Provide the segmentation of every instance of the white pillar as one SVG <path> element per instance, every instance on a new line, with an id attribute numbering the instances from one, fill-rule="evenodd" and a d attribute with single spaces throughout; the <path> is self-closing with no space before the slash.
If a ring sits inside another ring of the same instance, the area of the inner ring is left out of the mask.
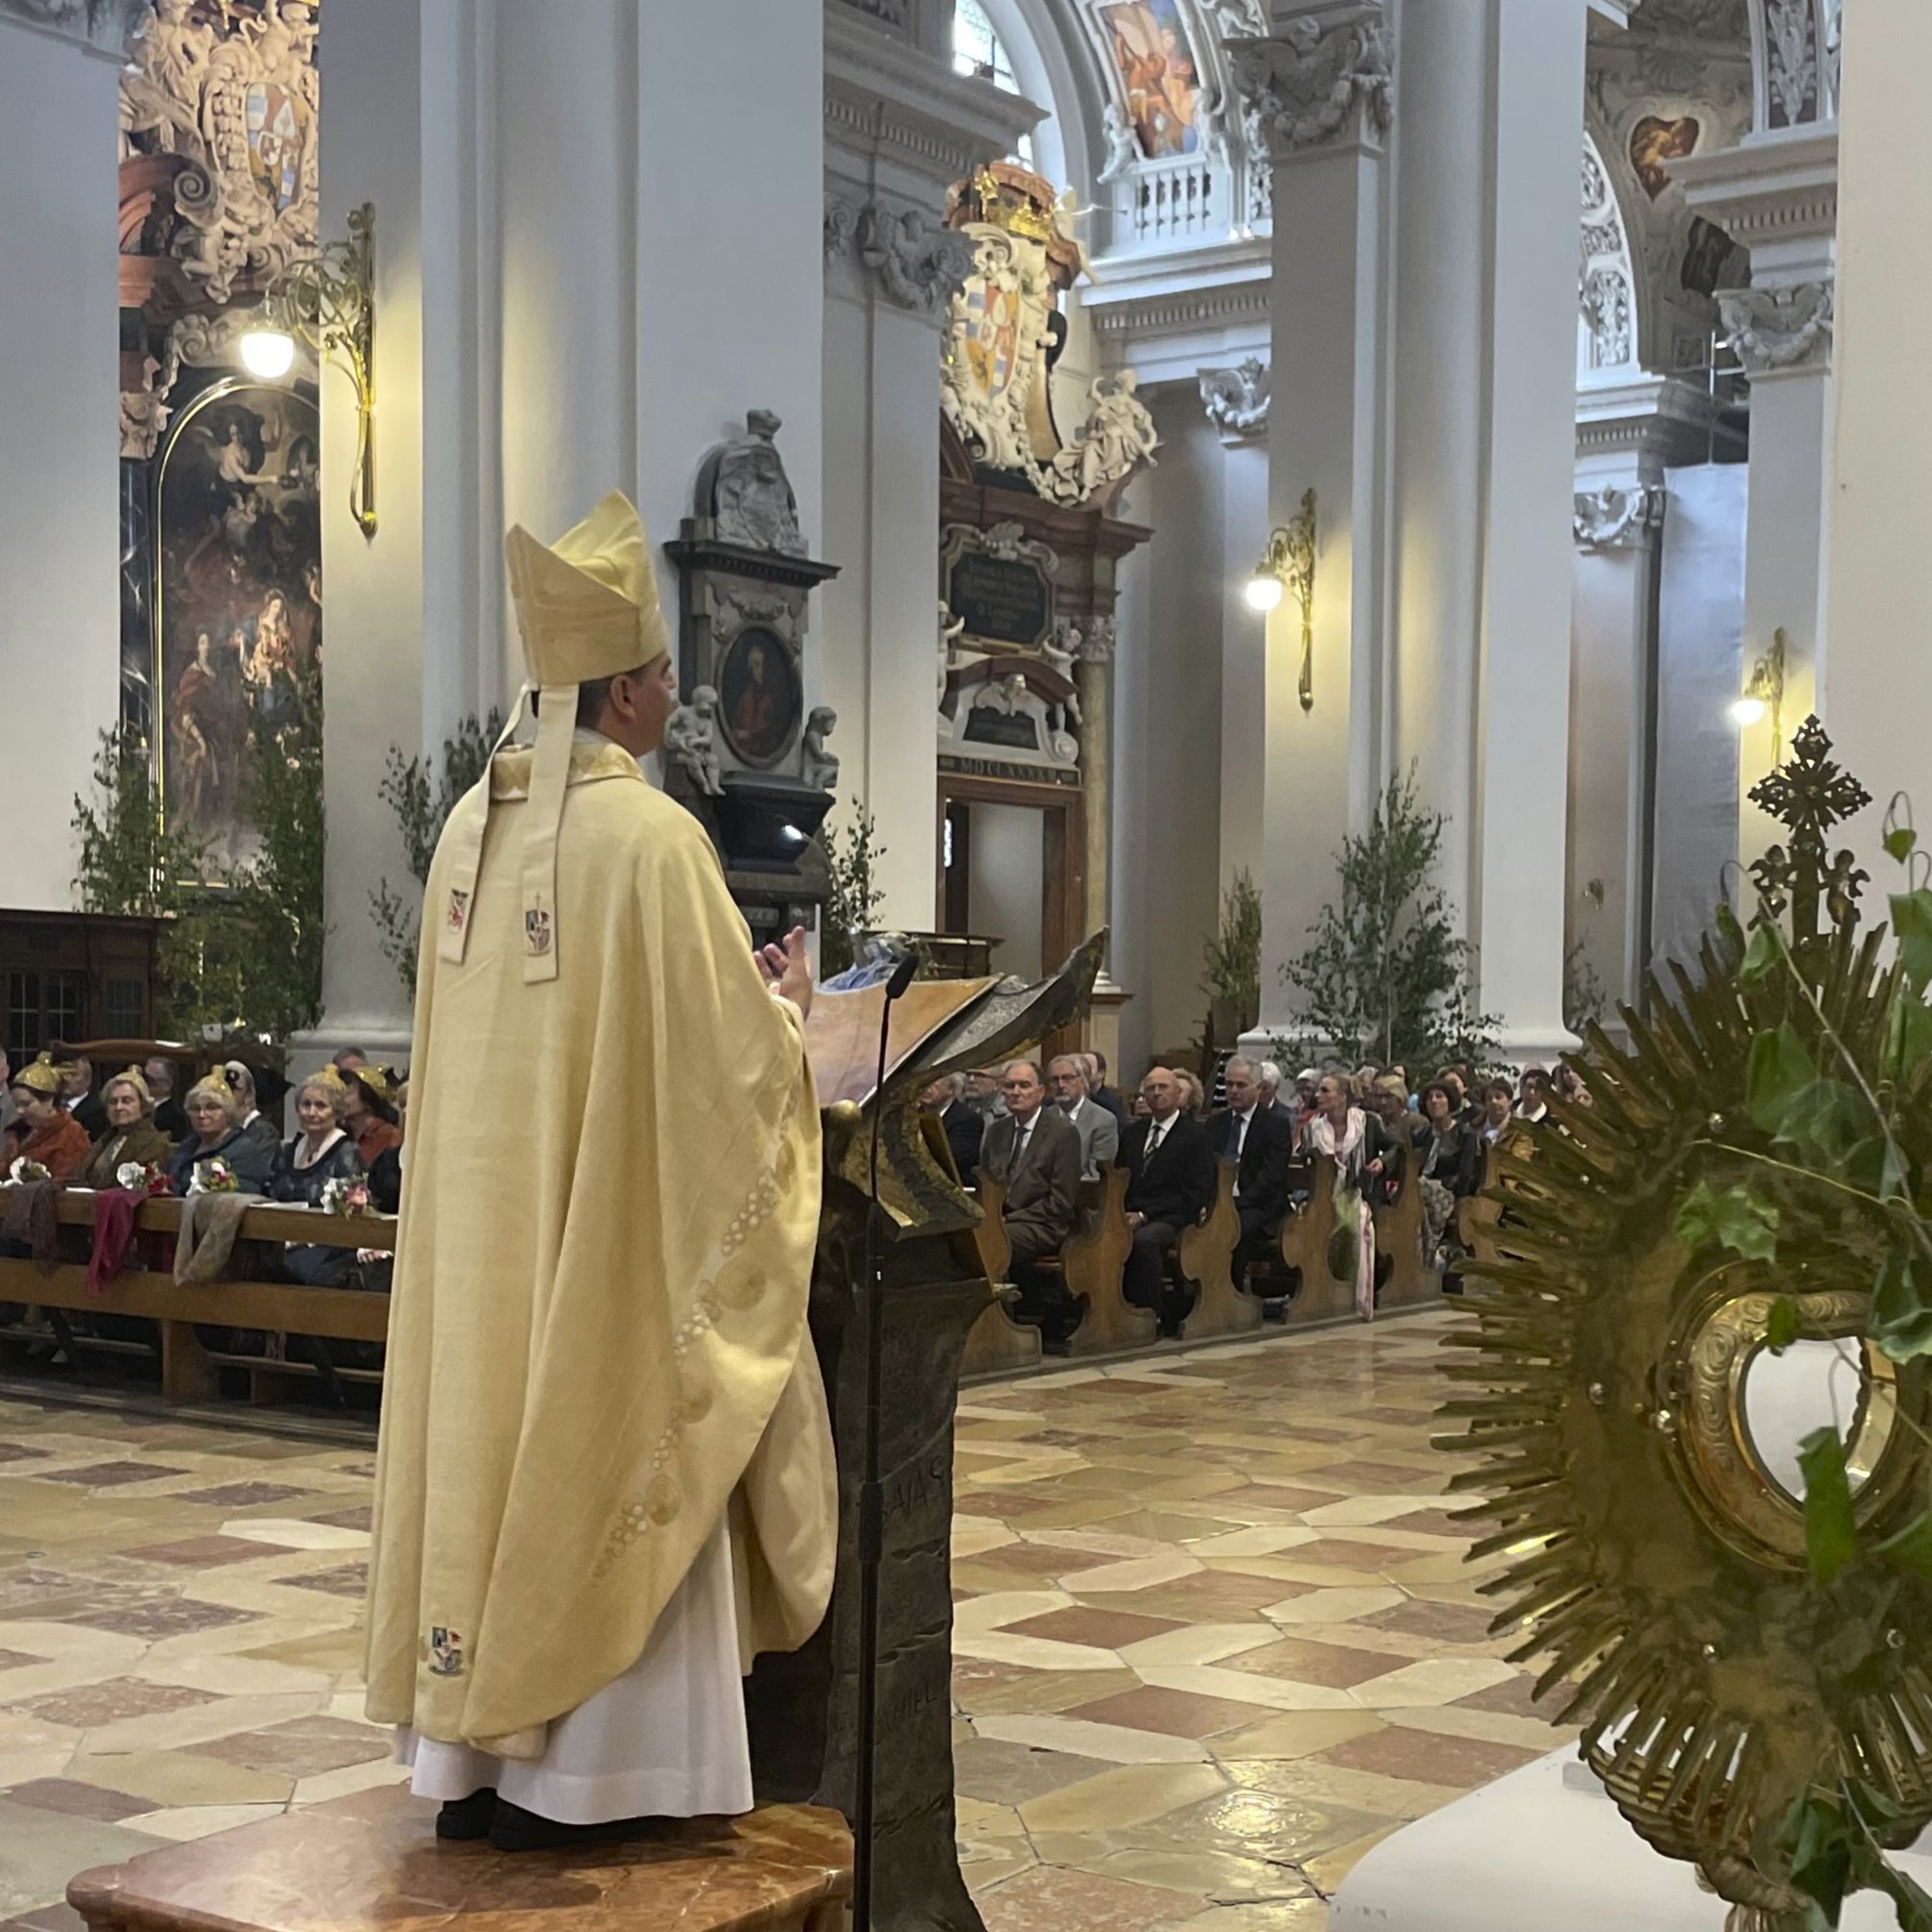
<path id="1" fill-rule="evenodd" d="M 1220 850 L 1221 884 L 1224 888 L 1236 872 L 1246 871 L 1259 886 L 1264 875 L 1268 664 L 1268 624 L 1248 605 L 1245 590 L 1268 540 L 1268 460 L 1264 420 L 1250 432 L 1223 425 L 1221 487 L 1222 580 Z"/>
<path id="2" fill-rule="evenodd" d="M 1276 38 L 1231 44 L 1245 98 L 1255 106 L 1274 161 L 1271 332 L 1275 389 L 1268 421 L 1270 524 L 1287 525 L 1312 488 L 1318 507 L 1312 705 L 1300 701 L 1301 622 L 1294 598 L 1287 598 L 1268 620 L 1266 650 L 1264 923 L 1260 1038 L 1293 1028 L 1296 1003 L 1282 976 L 1333 888 L 1330 856 L 1348 830 L 1364 820 L 1372 791 L 1382 590 L 1382 422 L 1386 315 L 1384 182 L 1390 75 L 1381 1 L 1281 0 L 1274 10 Z"/>
<path id="3" fill-rule="evenodd" d="M 942 226 L 946 191 L 980 163 L 1006 154 L 1044 110 L 982 81 L 961 79 L 949 65 L 833 1 L 825 10 L 826 121 L 824 234 L 825 555 L 842 570 L 820 595 L 816 701 L 839 712 L 840 794 L 835 826 L 862 804 L 872 813 L 884 848 L 874 880 L 884 891 L 881 923 L 918 931 L 935 928 L 938 581 L 942 332 L 971 260 L 971 244 Z"/>
<path id="4" fill-rule="evenodd" d="M 110 53 L 35 31 L 0 12 L 0 229 L 7 257 L 0 275 L 0 340 L 7 347 L 0 382 L 0 499 L 8 509 L 0 542 L 0 688 L 10 764 L 0 904 L 20 909 L 70 909 L 76 852 L 70 824 L 76 793 L 87 794 L 100 733 L 116 722 L 119 685 L 118 312 L 116 172 L 118 63 Z"/>
<path id="5" fill-rule="evenodd" d="M 1768 717 L 1742 734 L 1738 771 L 1739 856 L 1748 863 L 1783 833 L 1747 796 L 1775 761 L 1815 701 L 1823 621 L 1830 506 L 1826 487 L 1832 420 L 1832 336 L 1837 259 L 1838 132 L 1835 121 L 1753 134 L 1735 148 L 1675 166 L 1690 205 L 1751 251 L 1750 286 L 1720 294 L 1725 328 L 1750 380 L 1750 440 L 1744 630 L 1745 669 L 1786 634 L 1785 700 L 1780 721 Z M 1784 746 L 1774 742 L 1774 722 L 1782 723 Z"/>
<path id="6" fill-rule="evenodd" d="M 1546 1061 L 1571 1044 L 1562 1012 L 1567 778 L 1576 328 L 1577 162 L 1582 139 L 1587 0 L 1501 0 L 1495 8 L 1491 106 L 1493 275 L 1486 390 L 1482 563 L 1484 610 L 1477 692 L 1480 806 L 1470 937 L 1480 947 L 1480 1004 L 1501 1017 L 1503 1052 L 1516 1062 Z"/>
<path id="7" fill-rule="evenodd" d="M 1922 838 L 1932 820 L 1924 722 L 1932 714 L 1932 575 L 1922 566 L 1928 521 L 1923 454 L 1932 444 L 1932 387 L 1900 374 L 1900 356 L 1915 340 L 1932 294 L 1932 270 L 1922 250 L 1900 243 L 1932 225 L 1932 126 L 1923 112 L 1922 79 L 1932 61 L 1932 8 L 1898 5 L 1855 8 L 1846 25 L 1841 99 L 1834 428 L 1827 610 L 1820 680 L 1822 713 L 1842 758 L 1881 804 L 1898 788 L 1913 793 Z M 1858 820 L 1851 838 L 1879 890 L 1898 880 L 1898 870 L 1878 850 L 1879 812 Z"/>
<path id="8" fill-rule="evenodd" d="M 820 272 L 821 25 L 814 14 L 734 0 L 653 14 L 648 33 L 628 0 L 577 0 L 566 34 L 515 0 L 341 0 L 326 34 L 322 220 L 326 236 L 364 200 L 376 204 L 380 531 L 366 541 L 340 510 L 350 433 L 346 385 L 324 378 L 325 581 L 328 610 L 325 771 L 329 838 L 324 1019 L 314 1044 L 356 1042 L 398 1052 L 408 1037 L 403 990 L 376 945 L 367 896 L 378 877 L 406 882 L 392 814 L 376 794 L 388 746 L 435 752 L 459 715 L 501 700 L 520 662 L 506 617 L 500 540 L 507 520 L 554 535 L 614 486 L 632 493 L 657 544 L 676 535 L 701 458 L 757 405 L 773 408 L 808 541 L 820 533 L 820 350 L 818 303 L 774 299 L 774 290 L 817 292 Z M 660 589 L 674 610 L 676 576 L 660 556 Z M 756 246 L 746 239 L 743 210 L 760 210 Z M 730 139 L 718 139 L 718 100 L 730 101 Z M 700 74 L 706 86 L 666 86 L 665 74 Z"/>

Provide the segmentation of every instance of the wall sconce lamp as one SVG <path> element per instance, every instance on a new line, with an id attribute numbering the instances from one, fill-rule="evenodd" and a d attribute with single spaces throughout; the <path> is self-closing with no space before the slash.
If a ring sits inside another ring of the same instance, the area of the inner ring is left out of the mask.
<path id="1" fill-rule="evenodd" d="M 1732 720 L 1741 730 L 1755 727 L 1768 714 L 1772 720 L 1774 757 L 1782 747 L 1781 710 L 1784 692 L 1787 638 L 1784 628 L 1776 629 L 1772 648 L 1756 659 L 1749 674 L 1743 693 L 1730 707 Z"/>
<path id="2" fill-rule="evenodd" d="M 374 437 L 374 376 L 373 203 L 365 202 L 349 215 L 347 241 L 326 244 L 316 256 L 290 261 L 275 277 L 263 298 L 261 325 L 242 335 L 238 346 L 243 364 L 251 373 L 267 381 L 284 378 L 293 364 L 298 337 L 321 358 L 332 357 L 355 385 L 358 410 L 357 458 L 350 493 L 350 511 L 366 538 L 374 536 L 377 527 Z"/>
<path id="3" fill-rule="evenodd" d="M 1300 512 L 1290 524 L 1273 531 L 1266 554 L 1247 586 L 1246 593 L 1250 608 L 1265 615 L 1280 607 L 1286 595 L 1293 594 L 1300 607 L 1302 627 L 1301 661 L 1298 695 L 1304 712 L 1313 709 L 1312 666 L 1312 623 L 1316 572 L 1317 494 L 1312 488 L 1305 494 Z"/>

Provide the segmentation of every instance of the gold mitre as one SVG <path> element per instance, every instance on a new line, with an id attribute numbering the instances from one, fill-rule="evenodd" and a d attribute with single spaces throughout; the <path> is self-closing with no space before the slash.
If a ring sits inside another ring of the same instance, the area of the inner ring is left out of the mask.
<path id="1" fill-rule="evenodd" d="M 646 534 L 638 512 L 621 492 L 612 491 L 583 520 L 550 545 L 543 544 L 520 525 L 510 529 L 505 542 L 512 592 L 532 683 L 542 688 L 580 685 L 633 670 L 668 653 L 670 640 L 659 602 Z"/>

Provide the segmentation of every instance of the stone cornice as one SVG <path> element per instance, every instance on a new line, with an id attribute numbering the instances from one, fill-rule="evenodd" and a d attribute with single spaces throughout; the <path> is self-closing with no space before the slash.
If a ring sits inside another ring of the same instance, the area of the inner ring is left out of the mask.
<path id="1" fill-rule="evenodd" d="M 1740 245 L 1756 250 L 1768 246 L 1828 241 L 1836 235 L 1839 139 L 1835 122 L 1750 136 L 1735 147 L 1669 164 L 1671 176 L 1682 188 L 1689 207 L 1724 229 Z"/>
<path id="2" fill-rule="evenodd" d="M 137 29 L 152 12 L 149 0 L 0 0 L 0 22 L 13 22 L 109 58 L 123 60 L 130 53 Z"/>
<path id="3" fill-rule="evenodd" d="M 1097 334 L 1103 338 L 1144 337 L 1195 329 L 1268 322 L 1270 307 L 1271 259 L 1266 242 L 1249 242 L 1175 254 L 1151 262 L 1143 258 L 1102 258 L 1091 265 L 1091 282 L 1081 291 L 1081 301 Z"/>
<path id="4" fill-rule="evenodd" d="M 962 178 L 981 162 L 1007 154 L 1046 115 L 1045 109 L 982 80 L 955 75 L 947 63 L 894 37 L 856 13 L 836 8 L 826 14 L 824 51 L 824 127 L 829 144 L 868 158 L 886 157 L 945 187 Z"/>
<path id="5" fill-rule="evenodd" d="M 1714 436 L 1722 449 L 1728 438 L 1720 424 L 1720 410 L 1710 394 L 1677 378 L 1646 376 L 1611 383 L 1592 385 L 1580 388 L 1576 421 L 1576 454 L 1580 464 L 1622 456 L 1632 458 L 1642 480 L 1660 482 L 1665 466 L 1708 460 Z"/>

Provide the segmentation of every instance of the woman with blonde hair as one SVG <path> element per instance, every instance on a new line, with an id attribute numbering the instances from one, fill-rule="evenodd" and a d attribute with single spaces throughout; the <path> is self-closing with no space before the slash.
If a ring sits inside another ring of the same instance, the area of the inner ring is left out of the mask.
<path id="1" fill-rule="evenodd" d="M 324 1192 L 332 1180 L 351 1184 L 365 1180 L 364 1166 L 342 1125 L 349 1102 L 346 1084 L 332 1066 L 298 1084 L 295 1098 L 300 1131 L 278 1150 L 268 1192 L 278 1202 L 314 1208 L 322 1207 Z M 315 1244 L 290 1245 L 284 1256 L 291 1276 L 308 1286 L 338 1286 L 349 1281 L 356 1251 L 346 1246 Z"/>
<path id="2" fill-rule="evenodd" d="M 218 1160 L 228 1168 L 242 1191 L 261 1192 L 266 1186 L 272 1167 L 272 1155 L 242 1128 L 243 1111 L 238 1096 L 223 1069 L 217 1068 L 190 1088 L 184 1102 L 191 1134 L 174 1153 L 170 1167 L 171 1192 L 184 1196 L 195 1187 L 197 1170 Z"/>
<path id="3" fill-rule="evenodd" d="M 166 1168 L 172 1156 L 172 1144 L 154 1122 L 154 1102 L 141 1070 L 130 1066 L 106 1082 L 100 1095 L 108 1122 L 74 1178 L 76 1185 L 100 1190 L 117 1187 L 118 1168 L 130 1163 Z"/>

